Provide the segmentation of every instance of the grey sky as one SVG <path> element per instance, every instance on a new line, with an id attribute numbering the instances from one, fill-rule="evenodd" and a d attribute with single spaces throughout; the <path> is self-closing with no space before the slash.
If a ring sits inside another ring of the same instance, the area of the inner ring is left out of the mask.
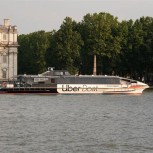
<path id="1" fill-rule="evenodd" d="M 138 19 L 143 16 L 148 16 L 153 17 L 153 0 L 0 0 L 0 24 L 3 24 L 3 19 L 6 18 L 10 19 L 11 25 L 17 25 L 19 34 L 28 34 L 28 33 L 40 30 L 51 31 L 54 29 L 58 30 L 63 21 L 67 16 L 72 18 L 73 20 L 77 21 L 81 21 L 86 14 L 89 13 L 102 12 L 106 12 L 118 17 L 119 21 L 124 20 L 134 19 L 132 20 Z"/>

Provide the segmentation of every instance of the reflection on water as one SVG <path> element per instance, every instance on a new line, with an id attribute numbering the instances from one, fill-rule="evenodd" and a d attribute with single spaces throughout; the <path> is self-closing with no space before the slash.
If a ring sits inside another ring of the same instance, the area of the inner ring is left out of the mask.
<path id="1" fill-rule="evenodd" d="M 50 153 L 113 153 L 153 153 L 153 111 L 152 112 L 153 105 L 153 90 L 144 90 L 144 93 L 140 96 L 114 95 L 55 95 L 51 96 L 35 95 L 0 95 L 0 152 L 5 153 Z"/>

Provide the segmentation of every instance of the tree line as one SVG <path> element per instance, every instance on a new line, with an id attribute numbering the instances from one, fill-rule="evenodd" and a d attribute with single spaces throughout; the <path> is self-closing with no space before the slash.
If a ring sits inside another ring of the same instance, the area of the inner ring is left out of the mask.
<path id="1" fill-rule="evenodd" d="M 71 17 L 66 17 L 58 30 L 53 30 L 49 32 L 41 31 L 34 32 L 29 34 L 23 34 L 18 36 L 19 47 L 18 52 L 18 74 L 36 74 L 41 73 L 47 69 L 47 67 L 55 67 L 55 69 L 67 69 L 70 73 L 75 74 L 77 73 L 82 74 L 93 74 L 93 59 L 95 55 L 97 58 L 97 74 L 117 75 L 131 78 L 141 80 L 145 77 L 147 81 L 149 74 L 153 73 L 153 17 L 142 17 L 134 21 L 132 19 L 127 21 L 118 21 L 118 18 L 108 13 L 102 12 L 100 13 L 86 14 L 81 22 L 75 22 Z"/>

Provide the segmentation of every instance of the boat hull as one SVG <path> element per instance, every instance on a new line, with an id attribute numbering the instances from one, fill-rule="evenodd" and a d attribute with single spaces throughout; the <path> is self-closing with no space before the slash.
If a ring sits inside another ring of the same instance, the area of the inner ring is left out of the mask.
<path id="1" fill-rule="evenodd" d="M 0 90 L 0 94 L 142 94 L 143 90 L 144 90 L 149 87 L 147 86 L 148 85 L 144 86 L 131 87 L 133 86 L 127 87 L 123 87 L 120 85 L 87 85 L 66 84 L 58 85 L 56 86 L 58 87 L 50 87 L 44 88 L 46 87 L 41 88 L 37 87 L 38 88 L 32 87 L 21 87 L 5 88 L 1 88 Z"/>

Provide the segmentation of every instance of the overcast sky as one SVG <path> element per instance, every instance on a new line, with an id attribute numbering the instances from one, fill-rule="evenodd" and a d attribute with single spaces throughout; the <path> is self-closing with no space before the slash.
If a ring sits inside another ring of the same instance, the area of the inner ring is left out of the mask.
<path id="1" fill-rule="evenodd" d="M 116 17 L 118 17 L 119 21 L 133 19 L 133 20 L 138 19 L 143 16 L 148 16 L 153 17 L 153 0 L 0 0 L 0 24 L 3 24 L 3 19 L 6 18 L 10 19 L 11 26 L 12 25 L 17 25 L 19 34 L 26 34 L 40 30 L 50 31 L 54 30 L 52 29 L 58 30 L 63 21 L 67 16 L 78 22 L 82 20 L 84 16 L 88 13 L 93 13 L 106 12 L 111 14 Z"/>

